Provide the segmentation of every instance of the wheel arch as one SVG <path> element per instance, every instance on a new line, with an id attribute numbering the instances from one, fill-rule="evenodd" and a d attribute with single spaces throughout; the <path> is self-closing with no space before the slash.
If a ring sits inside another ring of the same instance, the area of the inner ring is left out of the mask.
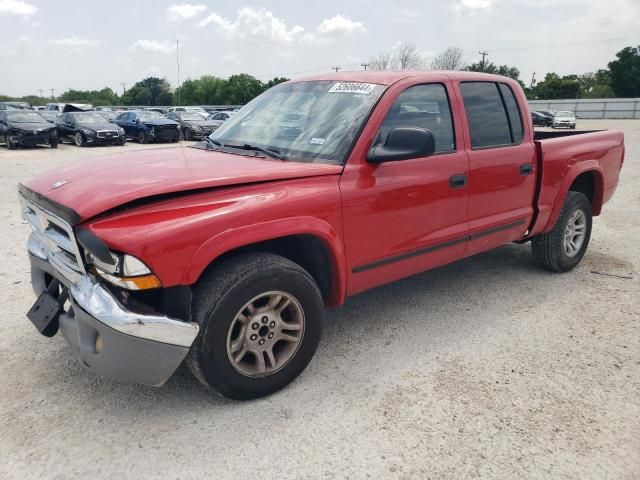
<path id="1" fill-rule="evenodd" d="M 331 306 L 343 304 L 346 293 L 346 263 L 340 238 L 331 225 L 324 221 L 313 217 L 299 217 L 267 222 L 225 231 L 212 237 L 199 248 L 190 260 L 183 276 L 182 283 L 188 285 L 196 284 L 204 273 L 210 268 L 229 258 L 243 253 L 256 251 L 274 253 L 294 261 L 310 273 L 319 286 L 326 304 Z"/>
<path id="2" fill-rule="evenodd" d="M 549 231 L 556 223 L 567 195 L 569 191 L 575 191 L 585 194 L 591 203 L 592 211 L 592 215 L 596 216 L 600 214 L 603 206 L 604 186 L 604 179 L 602 171 L 597 161 L 585 161 L 575 166 L 565 178 L 561 186 L 552 211 L 544 231 Z"/>

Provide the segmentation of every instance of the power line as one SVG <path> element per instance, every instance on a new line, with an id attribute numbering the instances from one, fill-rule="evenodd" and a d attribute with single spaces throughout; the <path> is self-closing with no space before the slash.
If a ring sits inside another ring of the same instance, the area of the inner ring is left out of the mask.
<path id="1" fill-rule="evenodd" d="M 52 88 L 50 89 L 51 93 L 51 99 L 54 100 L 55 98 L 54 94 L 55 90 L 56 89 Z"/>
<path id="2" fill-rule="evenodd" d="M 336 72 L 336 73 L 343 67 L 339 66 L 334 66 L 330 68 Z"/>

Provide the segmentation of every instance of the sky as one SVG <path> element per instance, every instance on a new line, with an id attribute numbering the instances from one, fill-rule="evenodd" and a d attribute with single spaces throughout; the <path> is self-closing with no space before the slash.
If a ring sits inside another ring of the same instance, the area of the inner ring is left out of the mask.
<path id="1" fill-rule="evenodd" d="M 529 85 L 533 71 L 539 81 L 550 71 L 564 74 L 589 72 L 605 67 L 622 47 L 640 44 L 640 0 L 396 0 L 390 1 L 358 0 L 283 0 L 243 2 L 198 0 L 186 3 L 160 0 L 0 0 L 0 94 L 19 96 L 31 94 L 58 95 L 69 89 L 100 89 L 107 86 L 118 92 L 147 76 L 165 77 L 175 88 L 178 83 L 175 41 L 179 41 L 180 80 L 208 74 L 224 77 L 237 73 L 249 73 L 265 81 L 276 76 L 297 77 L 329 71 L 333 65 L 346 70 L 360 70 L 361 64 L 379 51 L 391 51 L 401 42 L 412 42 L 419 48 L 427 63 L 434 55 L 452 46 L 463 48 L 466 63 L 479 61 L 479 51 L 488 51 L 488 61 L 517 66 L 525 83 Z"/>

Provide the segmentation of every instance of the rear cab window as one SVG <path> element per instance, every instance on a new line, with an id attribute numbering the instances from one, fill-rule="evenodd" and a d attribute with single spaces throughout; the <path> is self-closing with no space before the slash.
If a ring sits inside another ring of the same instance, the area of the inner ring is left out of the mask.
<path id="1" fill-rule="evenodd" d="M 518 105 L 512 90 L 508 85 L 502 83 L 486 82 L 462 82 L 460 86 L 469 128 L 472 149 L 478 149 L 493 148 L 514 145 L 521 143 L 523 136 L 523 121 Z"/>

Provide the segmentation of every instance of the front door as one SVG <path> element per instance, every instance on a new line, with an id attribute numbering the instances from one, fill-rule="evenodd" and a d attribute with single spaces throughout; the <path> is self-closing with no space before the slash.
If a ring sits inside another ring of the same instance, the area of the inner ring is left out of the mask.
<path id="1" fill-rule="evenodd" d="M 389 130 L 395 127 L 417 127 L 431 130 L 436 140 L 436 154 L 427 157 L 377 164 L 367 163 L 365 158 L 350 158 L 341 179 L 340 187 L 342 196 L 344 223 L 344 235 L 349 277 L 348 293 L 351 294 L 452 261 L 464 255 L 468 239 L 467 217 L 468 199 L 467 187 L 468 162 L 458 117 L 452 115 L 449 99 L 451 86 L 442 82 L 409 86 L 402 90 L 396 89 L 390 100 L 381 103 L 377 108 L 389 108 L 372 144 L 383 142 Z"/>

